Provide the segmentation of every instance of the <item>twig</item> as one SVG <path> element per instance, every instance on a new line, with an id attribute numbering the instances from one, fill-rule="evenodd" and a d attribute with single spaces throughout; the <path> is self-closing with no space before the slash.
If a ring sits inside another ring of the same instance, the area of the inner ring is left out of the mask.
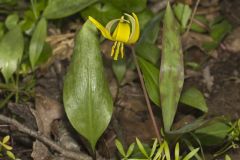
<path id="1" fill-rule="evenodd" d="M 133 55 L 134 62 L 136 66 L 138 74 L 140 80 L 141 86 L 142 87 L 145 99 L 145 100 L 147 104 L 148 111 L 150 115 L 153 125 L 155 132 L 156 135 L 159 142 L 161 142 L 161 139 L 158 127 L 157 126 L 157 125 L 152 109 L 149 98 L 147 92 L 144 82 L 142 74 L 138 63 L 136 53 L 135 55 L 135 50 L 133 46 L 131 46 L 131 50 Z"/>
<path id="2" fill-rule="evenodd" d="M 17 130 L 21 132 L 29 135 L 35 138 L 49 146 L 51 148 L 58 152 L 64 156 L 68 158 L 70 158 L 76 160 L 92 160 L 92 158 L 86 154 L 81 152 L 78 152 L 80 153 L 70 151 L 63 148 L 59 145 L 50 139 L 43 135 L 35 131 L 30 129 L 17 121 L 16 120 L 5 116 L 1 114 L 0 115 L 0 120 L 6 123 L 13 125 L 17 128 Z"/>
<path id="3" fill-rule="evenodd" d="M 200 0 L 197 0 L 196 4 L 195 5 L 194 9 L 191 16 L 190 23 L 189 24 L 186 32 L 185 35 L 188 35 L 189 32 L 192 24 L 193 22 L 194 17 L 196 13 L 198 6 L 200 2 Z"/>

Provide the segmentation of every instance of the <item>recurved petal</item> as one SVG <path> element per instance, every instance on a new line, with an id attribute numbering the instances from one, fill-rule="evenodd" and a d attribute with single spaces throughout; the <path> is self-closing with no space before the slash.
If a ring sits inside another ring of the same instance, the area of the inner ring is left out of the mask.
<path id="1" fill-rule="evenodd" d="M 92 17 L 90 15 L 88 18 L 101 32 L 104 37 L 110 40 L 114 40 L 113 39 L 110 33 L 105 27 Z"/>
<path id="2" fill-rule="evenodd" d="M 111 28 L 112 30 L 113 25 L 119 21 L 121 20 L 119 19 L 115 19 L 110 21 L 109 21 L 106 26 L 105 28 L 107 29 L 110 34 L 111 32 Z"/>
<path id="3" fill-rule="evenodd" d="M 130 23 L 131 21 L 132 31 L 130 37 L 127 43 L 130 44 L 135 43 L 139 38 L 140 32 L 140 28 L 138 19 L 136 15 L 137 14 L 132 13 L 133 16 L 132 16 L 128 14 L 124 14 L 129 17 Z"/>

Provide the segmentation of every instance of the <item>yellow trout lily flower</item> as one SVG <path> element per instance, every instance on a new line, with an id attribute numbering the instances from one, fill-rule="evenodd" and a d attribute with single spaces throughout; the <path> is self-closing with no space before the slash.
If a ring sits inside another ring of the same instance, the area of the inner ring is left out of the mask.
<path id="1" fill-rule="evenodd" d="M 123 16 L 119 19 L 114 19 L 107 23 L 106 27 L 105 27 L 96 20 L 93 17 L 89 16 L 89 20 L 100 30 L 102 35 L 106 38 L 112 41 L 115 41 L 114 45 L 112 47 L 111 56 L 114 57 L 114 60 L 117 60 L 120 52 L 121 56 L 122 59 L 124 55 L 124 44 L 134 44 L 139 38 L 140 31 L 139 22 L 137 16 L 133 13 L 130 15 L 125 13 L 124 15 L 128 18 L 126 20 L 124 16 Z M 116 23 L 117 23 L 117 25 L 113 32 L 112 30 Z"/>

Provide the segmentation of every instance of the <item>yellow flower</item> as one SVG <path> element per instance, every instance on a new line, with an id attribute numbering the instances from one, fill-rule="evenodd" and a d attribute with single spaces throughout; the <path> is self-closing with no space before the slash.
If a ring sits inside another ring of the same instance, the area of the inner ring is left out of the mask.
<path id="1" fill-rule="evenodd" d="M 10 136 L 8 135 L 4 137 L 2 141 L 0 141 L 0 146 L 4 147 L 6 150 L 12 150 L 12 147 L 7 144 L 10 139 Z"/>
<path id="2" fill-rule="evenodd" d="M 123 16 L 119 19 L 115 19 L 110 21 L 105 27 L 96 20 L 90 16 L 89 15 L 89 20 L 99 29 L 104 37 L 112 41 L 116 41 L 115 42 L 112 48 L 111 54 L 112 58 L 114 55 L 114 60 L 117 60 L 118 58 L 119 53 L 121 53 L 121 58 L 123 58 L 124 54 L 124 44 L 134 44 L 139 38 L 140 31 L 139 22 L 137 16 L 133 13 L 130 15 L 125 13 L 124 15 L 129 19 L 125 19 L 125 17 Z M 116 23 L 118 23 L 113 32 L 112 30 Z"/>

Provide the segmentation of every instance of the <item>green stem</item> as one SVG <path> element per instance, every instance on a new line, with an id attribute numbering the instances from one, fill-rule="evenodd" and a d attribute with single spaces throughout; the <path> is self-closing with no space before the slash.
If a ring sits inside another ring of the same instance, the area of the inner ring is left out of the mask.
<path id="1" fill-rule="evenodd" d="M 144 95 L 148 110 L 148 111 L 150 115 L 150 119 L 151 118 L 155 133 L 160 144 L 161 140 L 160 133 L 158 128 L 157 125 L 152 109 L 148 94 L 147 93 L 147 92 L 144 82 L 142 74 L 138 63 L 137 58 L 135 51 L 134 46 L 131 46 L 132 53 L 133 55 L 133 59 L 137 69 L 138 75 L 140 80 L 141 86 L 143 90 Z"/>

